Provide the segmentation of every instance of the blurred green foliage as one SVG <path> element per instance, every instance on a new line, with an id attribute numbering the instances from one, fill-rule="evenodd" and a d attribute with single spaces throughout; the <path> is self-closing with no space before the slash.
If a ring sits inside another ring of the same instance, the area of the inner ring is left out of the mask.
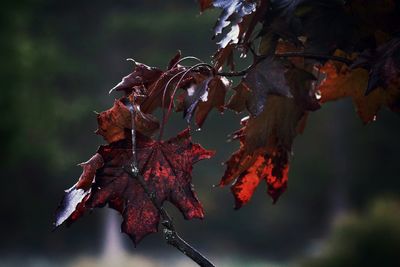
<path id="1" fill-rule="evenodd" d="M 364 215 L 351 215 L 341 218 L 335 226 L 331 235 L 327 242 L 326 247 L 320 256 L 314 259 L 307 261 L 302 265 L 305 267 L 337 267 L 346 266 L 361 267 L 378 266 L 393 267 L 400 266 L 400 258 L 399 254 L 400 248 L 400 202 L 392 200 L 383 199 L 375 202 L 373 204 Z"/>

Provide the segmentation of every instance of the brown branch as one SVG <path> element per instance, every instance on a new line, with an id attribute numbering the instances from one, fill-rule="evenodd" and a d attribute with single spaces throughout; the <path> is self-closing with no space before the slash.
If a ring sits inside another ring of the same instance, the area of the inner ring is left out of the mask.
<path id="1" fill-rule="evenodd" d="M 286 52 L 288 53 L 283 53 L 275 54 L 274 56 L 279 58 L 283 58 L 298 57 L 316 59 L 331 60 L 341 62 L 347 65 L 352 65 L 353 61 L 343 57 L 326 55 L 310 53 L 302 52 Z M 233 72 L 221 72 L 215 73 L 220 76 L 231 77 L 237 77 L 246 75 L 249 71 L 263 59 L 270 56 L 258 56 L 254 63 L 252 65 L 241 71 Z"/>
<path id="2" fill-rule="evenodd" d="M 136 148 L 135 123 L 134 116 L 135 112 L 132 103 L 129 101 L 124 101 L 130 111 L 131 115 L 132 127 L 132 159 L 131 166 L 123 168 L 126 173 L 133 179 L 137 180 L 152 203 L 156 208 L 159 212 L 162 219 L 164 237 L 168 244 L 174 247 L 180 251 L 195 262 L 202 267 L 216 267 L 208 259 L 179 236 L 175 228 L 172 218 L 164 208 L 158 202 L 156 198 L 156 192 L 150 191 L 143 176 L 140 173 L 137 162 L 136 152 Z"/>
<path id="3" fill-rule="evenodd" d="M 287 53 L 283 53 L 275 54 L 276 57 L 286 57 L 284 58 L 291 57 L 299 57 L 315 59 L 331 60 L 341 62 L 347 65 L 350 65 L 354 62 L 344 57 L 336 56 L 332 56 L 328 55 L 318 54 L 303 52 L 285 52 Z"/>
<path id="4" fill-rule="evenodd" d="M 241 71 L 233 72 L 217 72 L 216 75 L 228 77 L 237 77 L 246 75 L 250 69 L 254 66 L 256 65 L 254 64 Z"/>

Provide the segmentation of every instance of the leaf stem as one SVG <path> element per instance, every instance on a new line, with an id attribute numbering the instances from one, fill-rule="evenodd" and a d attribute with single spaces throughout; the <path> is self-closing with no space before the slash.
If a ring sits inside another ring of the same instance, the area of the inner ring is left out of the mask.
<path id="1" fill-rule="evenodd" d="M 219 72 L 216 74 L 220 76 L 231 77 L 237 77 L 246 75 L 250 69 L 254 66 L 254 65 L 255 64 L 251 65 L 245 69 L 240 71 L 234 72 Z"/>

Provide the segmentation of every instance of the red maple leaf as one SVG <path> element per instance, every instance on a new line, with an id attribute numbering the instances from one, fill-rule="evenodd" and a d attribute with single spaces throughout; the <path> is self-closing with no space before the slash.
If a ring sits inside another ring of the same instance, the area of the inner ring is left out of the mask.
<path id="1" fill-rule="evenodd" d="M 159 210 L 153 203 L 138 180 L 129 175 L 124 168 L 130 166 L 132 162 L 132 145 L 128 138 L 124 140 L 100 147 L 96 155 L 90 160 L 83 164 L 84 171 L 78 183 L 67 191 L 57 213 L 56 227 L 66 221 L 70 223 L 78 219 L 86 210 L 98 207 L 102 207 L 107 204 L 121 213 L 123 217 L 122 230 L 129 235 L 136 245 L 147 234 L 157 231 L 160 218 Z M 189 129 L 185 129 L 176 137 L 166 141 L 155 141 L 138 133 L 136 151 L 139 170 L 148 189 L 155 197 L 156 202 L 161 206 L 167 200 L 174 204 L 183 214 L 186 219 L 203 218 L 204 214 L 202 206 L 198 200 L 191 184 L 191 175 L 193 164 L 200 160 L 210 158 L 215 152 L 206 150 L 199 145 L 191 142 Z"/>
<path id="2" fill-rule="evenodd" d="M 265 103 L 265 108 L 259 116 L 253 116 L 241 122 L 245 126 L 234 134 L 234 139 L 240 140 L 240 149 L 234 153 L 226 163 L 227 167 L 226 171 L 219 185 L 222 186 L 232 184 L 231 189 L 234 196 L 237 209 L 241 207 L 248 202 L 251 198 L 260 181 L 265 180 L 267 184 L 267 191 L 275 203 L 282 193 L 286 190 L 288 178 L 289 164 L 289 159 L 292 147 L 293 140 L 297 134 L 301 132 L 305 122 L 306 114 L 303 109 L 298 105 L 294 99 L 270 94 Z M 233 100 L 232 105 L 238 111 L 244 104 Z"/>

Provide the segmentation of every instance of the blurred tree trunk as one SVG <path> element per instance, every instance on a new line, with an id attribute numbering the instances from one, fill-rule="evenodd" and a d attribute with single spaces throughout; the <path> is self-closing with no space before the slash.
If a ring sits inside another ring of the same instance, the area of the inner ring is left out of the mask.
<path id="1" fill-rule="evenodd" d="M 105 217 L 104 230 L 104 240 L 102 256 L 106 262 L 114 262 L 125 255 L 125 251 L 123 246 L 122 237 L 120 230 L 120 223 L 118 219 L 118 213 L 113 210 L 108 210 Z"/>
<path id="2" fill-rule="evenodd" d="M 328 219 L 329 225 L 333 222 L 347 211 L 348 207 L 348 193 L 347 182 L 351 177 L 351 164 L 349 164 L 351 157 L 351 150 L 349 142 L 351 133 L 349 129 L 348 120 L 344 119 L 349 113 L 346 107 L 348 103 L 344 102 L 337 102 L 336 105 L 335 110 L 330 112 L 328 116 L 328 123 L 325 128 L 327 140 L 330 140 L 327 153 L 331 162 L 330 192 L 329 198 L 330 206 L 330 215 L 328 215 Z"/>

